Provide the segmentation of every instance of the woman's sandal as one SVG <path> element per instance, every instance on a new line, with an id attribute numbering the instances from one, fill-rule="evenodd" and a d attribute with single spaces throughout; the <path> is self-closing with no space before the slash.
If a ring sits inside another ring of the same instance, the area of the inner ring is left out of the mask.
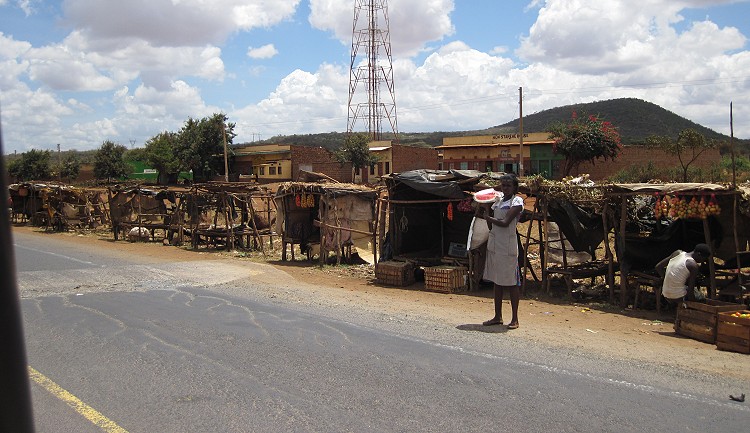
<path id="1" fill-rule="evenodd" d="M 502 325 L 503 323 L 502 319 L 492 319 L 482 323 L 483 326 L 489 326 L 498 325 Z"/>
<path id="2" fill-rule="evenodd" d="M 513 329 L 517 329 L 519 328 L 519 324 L 517 323 L 512 323 L 507 326 L 507 329 L 511 330 Z"/>

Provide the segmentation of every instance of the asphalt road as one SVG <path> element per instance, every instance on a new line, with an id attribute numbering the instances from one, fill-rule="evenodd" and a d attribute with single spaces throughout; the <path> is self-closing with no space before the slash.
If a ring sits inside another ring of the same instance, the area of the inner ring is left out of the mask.
<path id="1" fill-rule="evenodd" d="M 31 389 L 38 432 L 275 432 L 509 431 L 530 432 L 745 431 L 750 423 L 750 406 L 725 399 L 732 380 L 672 371 L 659 366 L 639 365 L 516 341 L 511 334 L 494 334 L 369 311 L 351 311 L 323 301 L 293 302 L 282 293 L 310 289 L 281 279 L 260 278 L 272 269 L 259 264 L 218 261 L 149 264 L 137 257 L 124 259 L 107 249 L 75 249 L 50 237 L 14 233 L 29 364 L 35 374 Z"/>

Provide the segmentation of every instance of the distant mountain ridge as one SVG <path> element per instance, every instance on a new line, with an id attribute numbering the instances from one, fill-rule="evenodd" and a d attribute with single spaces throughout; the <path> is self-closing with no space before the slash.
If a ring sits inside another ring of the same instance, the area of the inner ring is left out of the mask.
<path id="1" fill-rule="evenodd" d="M 611 122 L 618 128 L 624 144 L 641 144 L 651 135 L 669 136 L 676 138 L 681 131 L 689 128 L 696 129 L 707 138 L 729 143 L 730 137 L 698 124 L 650 102 L 634 98 L 621 98 L 609 100 L 569 105 L 544 110 L 523 117 L 524 132 L 543 132 L 550 123 L 557 121 L 569 121 L 574 110 L 578 113 L 594 114 Z M 402 144 L 430 147 L 441 145 L 444 137 L 483 135 L 491 135 L 518 131 L 519 118 L 503 124 L 481 130 L 417 133 L 399 133 L 399 139 Z M 344 139 L 345 133 L 330 132 L 332 133 L 278 136 L 259 142 L 244 144 L 295 144 L 325 147 L 332 150 L 340 147 Z M 739 140 L 735 138 L 738 153 L 750 153 L 750 140 Z M 393 138 L 386 134 L 384 140 Z M 722 152 L 728 151 L 727 147 L 722 147 Z"/>

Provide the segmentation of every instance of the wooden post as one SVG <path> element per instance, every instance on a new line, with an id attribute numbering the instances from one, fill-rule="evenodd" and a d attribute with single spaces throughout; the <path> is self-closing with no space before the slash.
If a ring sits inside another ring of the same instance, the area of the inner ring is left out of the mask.
<path id="1" fill-rule="evenodd" d="M 334 240 L 336 248 L 336 260 L 337 266 L 341 264 L 342 237 L 342 230 L 334 230 Z M 339 217 L 339 210 L 337 201 L 335 197 L 333 198 L 334 208 L 334 222 L 337 227 L 342 227 Z"/>
<path id="2" fill-rule="evenodd" d="M 535 199 L 533 208 L 532 213 L 532 218 L 528 221 L 528 225 L 525 244 L 523 254 L 524 252 L 524 268 L 523 277 L 521 283 L 521 293 L 525 293 L 526 281 L 530 264 L 528 260 L 528 251 L 530 243 L 532 230 L 534 221 L 534 217 L 538 208 L 538 200 Z"/>
<path id="3" fill-rule="evenodd" d="M 380 202 L 376 195 L 373 212 L 374 212 L 374 217 L 371 228 L 373 233 L 372 237 L 373 259 L 373 265 L 378 263 L 377 257 L 378 258 L 377 238 L 378 236 L 378 220 L 380 209 Z"/>
<path id="4" fill-rule="evenodd" d="M 714 259 L 714 248 L 712 244 L 712 240 L 708 223 L 708 219 L 703 219 L 703 226 L 705 242 L 709 247 L 711 254 L 708 259 L 709 271 L 709 299 L 715 299 L 717 290 L 716 289 L 715 266 Z"/>
<path id="5" fill-rule="evenodd" d="M 326 224 L 328 211 L 328 207 L 327 203 L 324 207 L 323 196 L 321 195 L 319 203 L 319 217 L 321 222 L 320 233 L 320 257 L 319 259 L 321 267 L 325 265 L 327 253 L 325 243 L 327 228 Z"/>
<path id="6" fill-rule="evenodd" d="M 627 212 L 627 196 L 622 194 L 621 199 L 620 232 L 620 245 L 618 257 L 620 264 L 621 278 L 620 285 L 620 304 L 623 308 L 627 306 L 627 299 L 629 291 L 627 277 L 627 271 L 623 272 L 623 265 L 622 260 L 625 250 L 626 234 Z"/>
<path id="7" fill-rule="evenodd" d="M 263 244 L 262 239 L 259 234 L 257 226 L 254 219 L 255 211 L 252 202 L 252 197 L 248 196 L 247 204 L 249 212 L 249 218 L 252 224 L 253 229 L 254 233 L 254 238 L 255 242 L 259 245 L 262 253 L 265 258 L 266 255 L 265 250 Z M 270 224 L 270 219 L 269 222 Z"/>
<path id="8" fill-rule="evenodd" d="M 227 232 L 227 250 L 230 251 L 234 248 L 234 231 L 232 225 L 233 222 L 232 217 L 232 211 L 229 204 L 229 194 L 222 190 L 225 223 Z"/>
<path id="9" fill-rule="evenodd" d="M 548 265 L 549 249 L 549 232 L 548 205 L 546 197 L 542 199 L 543 225 L 543 245 L 542 268 L 542 282 L 548 294 L 550 290 L 550 283 L 547 269 Z"/>
<path id="10" fill-rule="evenodd" d="M 735 191 L 733 205 L 733 224 L 735 243 L 736 249 L 737 271 L 738 284 L 741 286 L 745 285 L 746 278 L 742 272 L 742 268 L 747 265 L 747 263 L 743 264 L 742 259 L 748 251 L 748 246 L 746 242 L 740 245 L 737 229 L 738 225 L 737 216 L 738 218 L 738 209 L 737 209 L 739 197 L 739 191 Z"/>
<path id="11" fill-rule="evenodd" d="M 604 233 L 605 255 L 605 259 L 608 261 L 607 282 L 609 293 L 609 302 L 614 304 L 614 258 L 609 243 L 609 232 L 607 216 L 609 208 L 609 204 L 605 202 L 602 212 L 603 227 Z"/>

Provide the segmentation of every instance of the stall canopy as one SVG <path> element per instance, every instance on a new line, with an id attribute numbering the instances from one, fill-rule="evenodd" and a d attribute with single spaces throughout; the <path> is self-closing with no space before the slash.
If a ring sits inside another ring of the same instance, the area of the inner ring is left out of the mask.
<path id="1" fill-rule="evenodd" d="M 388 191 L 388 196 L 384 211 L 388 216 L 388 224 L 387 237 L 382 244 L 381 257 L 385 259 L 407 260 L 425 266 L 432 266 L 451 261 L 460 261 L 466 259 L 466 243 L 474 212 L 472 206 L 472 194 L 475 190 L 486 188 L 486 184 L 498 179 L 504 173 L 488 173 L 466 170 L 435 171 L 431 170 L 416 170 L 407 172 L 393 174 L 384 178 Z"/>

